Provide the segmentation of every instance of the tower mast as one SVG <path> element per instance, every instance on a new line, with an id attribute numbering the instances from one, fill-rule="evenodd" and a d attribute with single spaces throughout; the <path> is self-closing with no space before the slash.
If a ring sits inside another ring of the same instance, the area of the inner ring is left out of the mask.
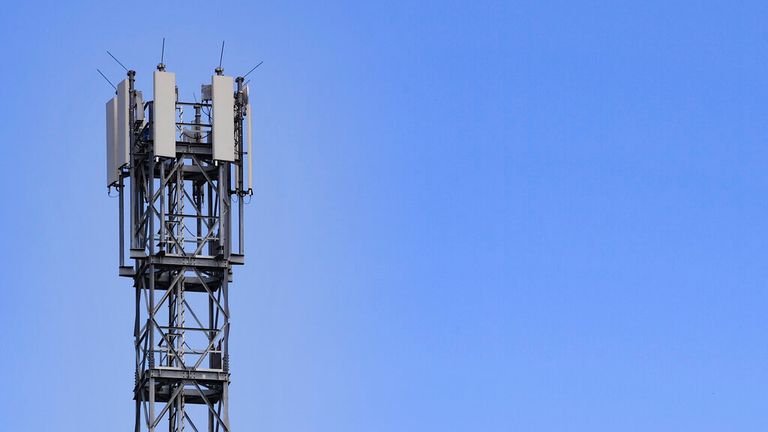
<path id="1" fill-rule="evenodd" d="M 117 85 L 116 96 L 107 102 L 107 186 L 116 188 L 119 198 L 119 275 L 132 279 L 135 292 L 134 344 L 135 348 L 135 432 L 161 430 L 184 431 L 231 431 L 228 406 L 230 379 L 229 342 L 230 322 L 229 291 L 233 266 L 244 264 L 244 215 L 243 196 L 251 194 L 251 185 L 245 183 L 244 168 L 250 182 L 250 142 L 244 143 L 244 120 L 250 113 L 247 88 L 242 77 L 232 80 L 218 67 L 209 84 L 202 86 L 202 101 L 179 102 L 174 73 L 166 71 L 162 61 L 153 75 L 153 100 L 144 102 L 142 92 L 135 88 L 135 71 L 129 70 L 126 78 Z M 126 251 L 132 264 L 126 263 Z"/>

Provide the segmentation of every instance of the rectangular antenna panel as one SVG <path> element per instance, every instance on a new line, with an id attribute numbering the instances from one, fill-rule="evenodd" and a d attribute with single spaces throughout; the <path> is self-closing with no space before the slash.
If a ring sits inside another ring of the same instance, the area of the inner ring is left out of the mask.
<path id="1" fill-rule="evenodd" d="M 212 78 L 212 112 L 213 116 L 212 123 L 212 135 L 213 159 L 221 161 L 235 161 L 234 124 L 234 102 L 233 79 L 232 77 L 214 75 Z"/>
<path id="2" fill-rule="evenodd" d="M 112 97 L 106 104 L 106 170 L 107 187 L 117 182 L 118 178 L 118 170 L 115 161 L 115 148 L 117 135 L 116 122 L 117 118 L 116 105 L 116 98 Z"/>
<path id="3" fill-rule="evenodd" d="M 212 96 L 211 95 L 211 85 L 207 85 L 203 84 L 201 87 L 201 96 L 203 101 L 207 100 L 211 100 Z"/>
<path id="4" fill-rule="evenodd" d="M 144 112 L 144 104 L 143 95 L 141 91 L 135 90 L 134 104 L 136 105 L 136 122 L 140 124 L 140 127 L 143 127 L 145 123 Z"/>
<path id="5" fill-rule="evenodd" d="M 129 135 L 130 131 L 129 122 L 129 84 L 127 79 L 122 81 L 118 84 L 117 107 L 116 111 L 117 119 L 117 136 L 115 150 L 115 158 L 116 168 L 119 168 L 130 162 L 130 140 Z"/>
<path id="6" fill-rule="evenodd" d="M 154 150 L 155 156 L 175 158 L 176 154 L 176 94 L 175 73 L 158 71 L 155 71 L 153 76 L 154 92 L 152 133 L 154 144 Z"/>
<path id="7" fill-rule="evenodd" d="M 252 146 L 252 120 L 253 114 L 250 103 L 250 98 L 249 89 L 246 85 L 245 89 L 248 102 L 246 107 L 247 121 L 247 184 L 244 190 L 249 191 L 253 188 L 252 175 L 252 163 L 253 159 Z"/>

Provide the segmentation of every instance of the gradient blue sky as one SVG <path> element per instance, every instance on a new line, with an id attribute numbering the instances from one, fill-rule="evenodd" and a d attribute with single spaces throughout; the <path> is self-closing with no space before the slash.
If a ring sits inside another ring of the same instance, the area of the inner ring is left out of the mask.
<path id="1" fill-rule="evenodd" d="M 104 190 L 104 103 L 112 93 L 95 68 L 119 81 L 123 71 L 104 53 L 108 49 L 138 72 L 138 86 L 148 92 L 162 37 L 167 37 L 166 60 L 188 100 L 216 67 L 220 41 L 226 38 L 225 71 L 237 75 L 264 59 L 251 84 L 255 97 L 255 194 L 247 214 L 247 266 L 236 269 L 233 297 L 231 420 L 236 431 L 754 431 L 768 428 L 768 265 L 768 5 L 764 2 L 591 1 L 493 2 L 224 2 L 95 2 L 5 3 L 0 13 L 1 81 L 4 154 L 0 176 L 2 251 L 0 429 L 18 431 L 133 430 L 132 292 L 128 280 L 116 277 L 117 203 Z"/>

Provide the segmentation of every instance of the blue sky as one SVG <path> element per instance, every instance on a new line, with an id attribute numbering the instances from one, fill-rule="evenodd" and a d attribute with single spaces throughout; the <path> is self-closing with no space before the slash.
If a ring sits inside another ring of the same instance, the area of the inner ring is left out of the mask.
<path id="1" fill-rule="evenodd" d="M 768 6 L 763 2 L 415 2 L 229 3 L 191 2 L 16 2 L 4 5 L 0 20 L 0 45 L 5 62 L 0 71 L 5 151 L 0 178 L 3 276 L 0 315 L 4 391 L 0 393 L 2 429 L 20 431 L 131 430 L 133 423 L 132 293 L 129 281 L 117 277 L 117 204 L 104 190 L 104 103 L 113 93 L 95 69 L 118 81 L 124 72 L 104 53 L 109 50 L 138 73 L 138 86 L 148 93 L 164 36 L 168 69 L 177 73 L 181 95 L 189 100 L 217 65 L 219 44 L 226 39 L 224 70 L 236 76 L 263 59 L 251 82 L 255 105 L 255 194 L 247 212 L 247 266 L 236 269 L 233 289 L 231 418 L 234 430 L 289 431 L 752 431 L 768 427 L 767 350 L 768 128 Z"/>

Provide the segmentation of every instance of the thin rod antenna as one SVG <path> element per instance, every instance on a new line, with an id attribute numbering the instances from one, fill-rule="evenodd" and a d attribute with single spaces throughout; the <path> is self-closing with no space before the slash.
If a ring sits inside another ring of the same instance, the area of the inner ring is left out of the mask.
<path id="1" fill-rule="evenodd" d="M 128 72 L 129 70 L 113 55 L 107 50 L 107 54 L 113 58 L 116 62 Z"/>
<path id="2" fill-rule="evenodd" d="M 220 57 L 219 69 L 221 69 L 223 58 L 224 46 L 225 42 L 223 39 L 222 43 Z"/>
<path id="3" fill-rule="evenodd" d="M 263 64 L 263 61 L 261 61 L 244 75 L 243 78 L 247 77 L 247 76 L 262 64 Z"/>
<path id="4" fill-rule="evenodd" d="M 161 59 L 160 63 L 163 64 L 164 62 L 164 53 L 165 37 L 163 37 L 162 42 L 161 55 Z"/>
<path id="5" fill-rule="evenodd" d="M 117 90 L 116 86 L 97 68 L 96 70 L 115 90 Z"/>

